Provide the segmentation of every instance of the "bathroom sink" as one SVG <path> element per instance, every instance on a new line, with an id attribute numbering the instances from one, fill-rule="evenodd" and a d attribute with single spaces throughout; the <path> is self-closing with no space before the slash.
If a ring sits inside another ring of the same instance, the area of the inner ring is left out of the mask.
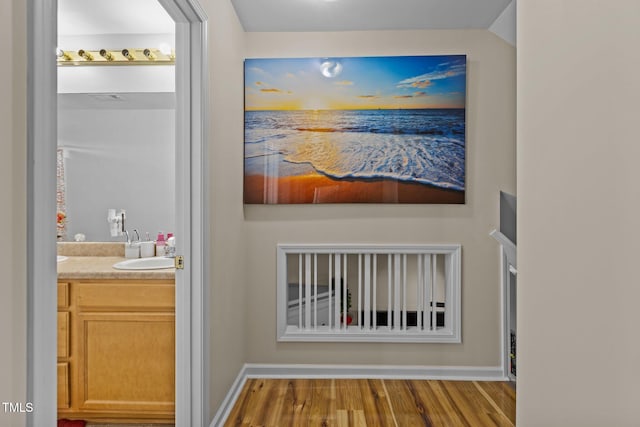
<path id="1" fill-rule="evenodd" d="M 148 258 L 131 259 L 119 262 L 113 265 L 113 268 L 123 270 L 144 270 L 159 269 L 174 268 L 174 258 L 158 257 L 152 257 Z"/>

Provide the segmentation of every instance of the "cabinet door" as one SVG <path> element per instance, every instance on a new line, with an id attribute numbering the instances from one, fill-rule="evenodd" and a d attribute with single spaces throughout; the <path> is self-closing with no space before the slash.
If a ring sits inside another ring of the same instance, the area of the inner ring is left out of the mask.
<path id="1" fill-rule="evenodd" d="M 78 393 L 80 411 L 95 411 L 112 413 L 170 415 L 174 415 L 175 381 L 175 322 L 173 313 L 112 312 L 78 314 L 78 333 L 83 342 L 78 353 L 78 381 L 82 386 Z"/>
<path id="2" fill-rule="evenodd" d="M 57 358 L 68 358 L 70 354 L 70 341 L 69 337 L 70 333 L 69 329 L 70 321 L 70 312 L 57 312 Z"/>
<path id="3" fill-rule="evenodd" d="M 69 364 L 66 362 L 59 362 L 57 365 L 57 405 L 58 409 L 67 409 L 70 407 L 69 384 Z"/>

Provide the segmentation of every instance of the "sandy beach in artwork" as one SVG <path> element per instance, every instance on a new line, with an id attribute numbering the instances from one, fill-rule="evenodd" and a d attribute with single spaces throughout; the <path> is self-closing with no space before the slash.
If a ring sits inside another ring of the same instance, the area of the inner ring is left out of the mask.
<path id="1" fill-rule="evenodd" d="M 252 204 L 278 203 L 283 204 L 312 203 L 422 203 L 461 204 L 465 203 L 465 191 L 460 191 L 443 189 L 423 184 L 404 182 L 392 179 L 363 180 L 351 179 L 335 179 L 319 174 L 311 174 L 282 177 L 266 177 L 262 175 L 245 175 L 244 187 L 245 203 Z"/>

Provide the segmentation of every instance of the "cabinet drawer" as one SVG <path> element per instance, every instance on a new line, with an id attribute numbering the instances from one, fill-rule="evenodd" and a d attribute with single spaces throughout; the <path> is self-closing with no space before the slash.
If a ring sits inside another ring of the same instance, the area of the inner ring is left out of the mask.
<path id="1" fill-rule="evenodd" d="M 69 379 L 69 364 L 66 362 L 62 363 L 58 363 L 57 366 L 57 405 L 58 409 L 68 409 L 70 406 Z"/>
<path id="2" fill-rule="evenodd" d="M 57 292 L 57 302 L 58 308 L 69 308 L 69 283 L 58 283 Z"/>
<path id="3" fill-rule="evenodd" d="M 175 307 L 175 287 L 172 281 L 158 283 L 140 282 L 114 282 L 78 283 L 76 300 L 78 307 L 81 311 L 111 311 L 115 309 L 129 311 L 168 311 L 173 312 Z"/>
<path id="4" fill-rule="evenodd" d="M 69 338 L 70 312 L 58 312 L 57 315 L 57 358 L 65 358 L 69 357 Z"/>

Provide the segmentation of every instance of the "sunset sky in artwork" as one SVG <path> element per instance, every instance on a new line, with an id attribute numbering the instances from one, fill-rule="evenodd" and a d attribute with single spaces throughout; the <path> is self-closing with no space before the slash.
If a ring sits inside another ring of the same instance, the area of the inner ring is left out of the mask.
<path id="1" fill-rule="evenodd" d="M 440 56 L 366 57 L 332 58 L 246 59 L 245 64 L 245 107 L 246 111 L 263 110 L 327 110 L 392 109 L 456 108 L 465 108 L 466 74 L 466 56 L 462 55 Z M 323 75 L 323 62 L 329 70 L 337 74 L 330 77 Z"/>

